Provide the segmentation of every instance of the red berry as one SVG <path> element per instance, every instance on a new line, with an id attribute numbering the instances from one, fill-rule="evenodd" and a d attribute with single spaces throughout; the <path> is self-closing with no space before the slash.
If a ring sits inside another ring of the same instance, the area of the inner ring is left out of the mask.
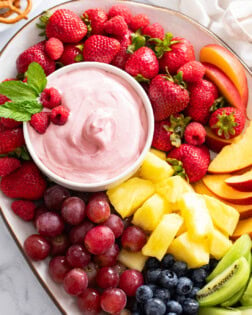
<path id="1" fill-rule="evenodd" d="M 108 227 L 112 230 L 116 238 L 120 237 L 122 234 L 124 229 L 124 225 L 122 219 L 118 216 L 114 214 L 111 214 L 109 218 L 104 222 L 103 221 L 103 225 L 107 226 Z"/>
<path id="2" fill-rule="evenodd" d="M 51 109 L 60 105 L 61 103 L 61 95 L 58 90 L 52 87 L 50 88 L 46 88 L 41 94 L 40 100 L 43 106 L 47 108 Z"/>
<path id="3" fill-rule="evenodd" d="M 108 15 L 110 18 L 116 16 L 120 16 L 124 18 L 125 22 L 129 25 L 132 19 L 132 15 L 131 12 L 127 6 L 121 4 L 117 4 L 113 6 L 109 9 Z"/>
<path id="4" fill-rule="evenodd" d="M 59 40 L 59 39 L 52 37 L 46 42 L 45 46 L 45 50 L 49 57 L 53 60 L 58 60 L 61 56 L 63 53 L 64 47 L 62 41 Z"/>
<path id="5" fill-rule="evenodd" d="M 58 185 L 53 185 L 55 186 L 52 186 L 45 191 L 44 198 L 45 203 L 46 207 L 50 210 L 59 211 L 61 208 L 63 203 L 66 198 L 70 197 L 70 193 L 67 189 L 63 187 Z"/>
<path id="6" fill-rule="evenodd" d="M 25 240 L 24 245 L 24 250 L 27 256 L 33 260 L 37 261 L 45 259 L 49 254 L 50 250 L 50 244 L 43 236 L 34 234 L 35 235 L 31 235 Z"/>
<path id="7" fill-rule="evenodd" d="M 88 282 L 90 288 L 90 286 L 92 287 L 96 286 L 96 278 L 98 271 L 98 266 L 92 262 L 90 262 L 85 268 L 84 266 L 84 271 L 85 271 L 88 277 Z"/>
<path id="8" fill-rule="evenodd" d="M 99 287 L 103 289 L 117 287 L 119 283 L 119 275 L 116 270 L 111 267 L 102 267 L 98 272 L 96 279 L 96 281 Z"/>
<path id="9" fill-rule="evenodd" d="M 13 151 L 17 148 L 23 146 L 25 143 L 24 139 L 23 132 L 22 128 L 15 128 L 17 129 L 7 130 L 0 132 L 0 154 L 5 154 Z"/>
<path id="10" fill-rule="evenodd" d="M 107 200 L 103 197 L 98 195 L 94 195 L 93 197 L 92 195 L 87 205 L 86 210 L 87 216 L 90 220 L 91 221 L 98 224 L 103 222 L 107 220 L 109 218 L 110 214 L 110 206 Z"/>
<path id="11" fill-rule="evenodd" d="M 145 26 L 142 30 L 142 34 L 145 35 L 149 36 L 151 38 L 157 38 L 163 40 L 165 35 L 165 33 L 164 29 L 161 24 L 157 23 L 156 23 Z"/>
<path id="12" fill-rule="evenodd" d="M 170 122 L 168 118 L 167 120 L 159 121 L 160 122 L 155 122 L 154 134 L 153 137 L 152 146 L 157 149 L 159 150 L 166 151 L 166 152 L 171 150 L 172 148 L 171 140 L 170 138 L 172 134 L 172 131 L 168 131 L 167 128 L 169 128 L 170 124 Z"/>
<path id="13" fill-rule="evenodd" d="M 114 16 L 116 17 L 113 17 L 104 24 L 104 30 L 106 33 L 121 37 L 127 34 L 128 30 L 128 26 L 123 17 L 119 16 Z"/>
<path id="14" fill-rule="evenodd" d="M 197 122 L 193 122 L 189 124 L 188 125 L 185 130 L 184 137 L 186 142 L 193 145 L 198 146 L 204 143 L 205 141 L 206 135 L 206 131 L 202 124 L 201 124 Z"/>
<path id="15" fill-rule="evenodd" d="M 29 221 L 33 220 L 35 212 L 36 205 L 31 201 L 19 200 L 15 200 L 17 201 L 12 202 L 11 207 L 14 213 L 19 216 L 19 217 L 25 221 Z"/>
<path id="16" fill-rule="evenodd" d="M 130 26 L 130 27 L 133 31 L 137 31 L 138 29 L 143 28 L 149 24 L 150 24 L 150 22 L 148 18 L 145 14 L 139 14 L 135 16 L 134 16 L 131 21 Z"/>
<path id="17" fill-rule="evenodd" d="M 177 70 L 177 73 L 182 72 L 183 80 L 190 83 L 194 83 L 199 81 L 202 80 L 203 77 L 205 73 L 205 68 L 200 62 L 193 60 L 195 61 L 190 61 L 185 64 Z"/>
<path id="18" fill-rule="evenodd" d="M 79 309 L 84 313 L 82 314 L 94 315 L 98 314 L 100 311 L 100 296 L 98 291 L 94 289 L 90 288 L 87 288 L 79 297 L 78 295 L 77 301 Z"/>
<path id="19" fill-rule="evenodd" d="M 134 226 L 129 226 L 129 227 L 125 229 L 122 235 L 121 240 L 122 247 L 128 250 L 135 252 L 140 251 L 147 241 L 147 238 L 144 232 L 141 228 Z"/>
<path id="20" fill-rule="evenodd" d="M 89 252 L 95 255 L 97 255 L 104 254 L 113 244 L 115 240 L 115 238 L 114 234 L 111 229 L 105 226 L 97 226 L 88 231 L 85 237 L 84 241 L 85 245 Z"/>
<path id="21" fill-rule="evenodd" d="M 82 199 L 81 199 L 77 197 L 70 197 L 64 200 L 61 211 L 62 218 L 68 223 L 72 225 L 77 225 L 81 223 L 84 219 L 85 215 L 85 204 Z"/>
<path id="22" fill-rule="evenodd" d="M 39 113 L 33 114 L 30 121 L 31 126 L 35 129 L 38 133 L 43 134 L 45 133 L 50 123 L 50 114 L 47 112 L 41 112 Z"/>
<path id="23" fill-rule="evenodd" d="M 92 35 L 94 34 L 98 34 L 102 35 L 104 32 L 104 24 L 108 19 L 106 12 L 103 9 L 99 8 L 93 8 L 95 9 L 90 9 L 84 12 L 83 16 L 84 18 L 84 22 L 87 24 L 88 30 Z"/>
<path id="24" fill-rule="evenodd" d="M 71 267 L 82 268 L 83 268 L 88 265 L 91 259 L 91 256 L 82 245 L 76 244 L 77 245 L 72 245 L 68 250 L 66 254 L 66 258 L 68 263 Z"/>
<path id="25" fill-rule="evenodd" d="M 68 109 L 63 106 L 57 106 L 52 109 L 50 116 L 52 122 L 57 125 L 64 125 L 67 121 L 70 113 Z"/>
<path id="26" fill-rule="evenodd" d="M 21 164 L 19 160 L 15 158 L 7 157 L 2 157 L 4 158 L 0 158 L 0 176 L 4 176 L 8 175 L 13 172 L 21 166 Z"/>
<path id="27" fill-rule="evenodd" d="M 2 118 L 1 117 L 0 122 L 6 129 L 13 129 L 18 127 L 22 125 L 22 122 L 14 120 L 15 119 L 6 118 Z"/>
<path id="28" fill-rule="evenodd" d="M 69 246 L 69 242 L 70 243 L 67 235 L 63 234 L 53 237 L 50 241 L 51 245 L 51 254 L 52 256 L 56 256 L 65 254 L 66 251 Z"/>
<path id="29" fill-rule="evenodd" d="M 64 46 L 64 50 L 62 55 L 60 59 L 59 58 L 59 62 L 63 64 L 63 65 L 67 65 L 82 61 L 83 59 L 82 51 L 83 49 L 83 44 L 76 45 L 74 44 L 68 44 Z"/>
<path id="30" fill-rule="evenodd" d="M 114 243 L 104 254 L 98 255 L 94 257 L 94 262 L 98 264 L 101 267 L 108 267 L 113 266 L 116 264 L 118 255 L 119 255 L 120 250 L 118 245 Z"/>
<path id="31" fill-rule="evenodd" d="M 54 237 L 61 234 L 64 228 L 64 223 L 60 216 L 58 214 L 50 212 L 47 212 L 42 214 L 37 218 L 36 223 L 36 227 L 39 233 L 40 234 L 46 237 Z"/>
<path id="32" fill-rule="evenodd" d="M 119 51 L 113 59 L 112 62 L 113 65 L 122 69 L 124 69 L 125 65 L 127 61 L 130 56 L 129 52 L 128 54 L 127 51 L 128 47 L 131 43 L 132 42 L 131 37 L 131 31 L 128 31 L 126 35 L 125 35 L 121 38 L 118 39 L 120 43 L 120 49 Z"/>
<path id="33" fill-rule="evenodd" d="M 110 314 L 113 314 L 118 313 L 123 310 L 126 305 L 127 301 L 127 298 L 125 293 L 121 289 L 115 288 L 110 288 L 106 290 L 105 290 L 102 295 L 101 298 L 101 308 L 106 312 Z"/>
<path id="34" fill-rule="evenodd" d="M 84 221 L 83 223 L 77 226 L 72 227 L 69 234 L 70 240 L 72 244 L 83 244 L 85 236 L 89 230 L 91 230 L 94 226 L 94 224 L 89 221 Z"/>
<path id="35" fill-rule="evenodd" d="M 53 280 L 57 283 L 63 283 L 64 278 L 71 268 L 68 264 L 65 256 L 58 256 L 53 258 L 52 258 L 49 263 L 49 274 Z"/>
<path id="36" fill-rule="evenodd" d="M 71 295 L 77 296 L 83 293 L 86 289 L 88 285 L 88 279 L 87 275 L 82 269 L 76 268 L 68 272 L 65 277 L 63 282 L 64 288 L 67 293 Z"/>
<path id="37" fill-rule="evenodd" d="M 135 296 L 135 295 L 137 288 L 144 284 L 144 281 L 142 273 L 136 270 L 127 270 L 123 272 L 120 277 L 119 287 L 128 295 L 126 296 Z"/>

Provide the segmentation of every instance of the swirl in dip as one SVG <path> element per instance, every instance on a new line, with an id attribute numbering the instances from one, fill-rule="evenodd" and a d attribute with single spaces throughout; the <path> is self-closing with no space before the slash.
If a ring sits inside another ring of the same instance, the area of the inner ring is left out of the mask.
<path id="1" fill-rule="evenodd" d="M 148 126 L 145 108 L 141 99 L 128 82 L 115 74 L 91 66 L 90 68 L 70 69 L 58 75 L 54 75 L 48 78 L 48 87 L 56 87 L 62 93 L 62 105 L 70 110 L 70 115 L 66 124 L 62 126 L 58 126 L 51 123 L 45 134 L 39 134 L 28 124 L 28 130 L 31 142 L 38 157 L 47 168 L 62 178 L 75 182 L 91 184 L 114 178 L 130 167 L 139 157 L 146 143 Z"/>

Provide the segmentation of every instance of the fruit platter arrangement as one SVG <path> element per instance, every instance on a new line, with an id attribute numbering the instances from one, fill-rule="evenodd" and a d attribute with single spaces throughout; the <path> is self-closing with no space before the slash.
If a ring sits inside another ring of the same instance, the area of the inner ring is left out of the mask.
<path id="1" fill-rule="evenodd" d="M 40 16 L 35 32 L 40 33 L 41 39 L 22 51 L 18 51 L 15 76 L 5 78 L 0 84 L 0 187 L 2 200 L 8 200 L 10 206 L 8 210 L 29 234 L 22 244 L 24 253 L 32 265 L 43 269 L 44 278 L 60 291 L 64 300 L 69 302 L 69 310 L 61 309 L 65 314 L 168 315 L 252 315 L 252 255 L 251 251 L 252 223 L 252 125 L 248 118 L 248 86 L 245 68 L 228 49 L 218 44 L 206 43 L 196 48 L 200 51 L 197 57 L 194 46 L 182 33 L 174 35 L 160 23 L 143 12 L 134 12 L 129 4 L 113 3 L 108 8 L 91 6 L 81 12 L 63 5 Z"/>

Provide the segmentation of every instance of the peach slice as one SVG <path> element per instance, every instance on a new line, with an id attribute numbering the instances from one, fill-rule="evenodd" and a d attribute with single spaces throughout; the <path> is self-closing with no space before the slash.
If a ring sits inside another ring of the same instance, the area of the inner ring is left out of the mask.
<path id="1" fill-rule="evenodd" d="M 236 229 L 231 237 L 232 239 L 236 239 L 243 235 L 244 234 L 249 234 L 252 240 L 252 218 L 247 218 L 249 219 L 241 220 L 240 220 L 236 228 Z"/>
<path id="2" fill-rule="evenodd" d="M 232 188 L 225 183 L 225 180 L 230 177 L 230 174 L 225 174 L 223 175 L 206 175 L 203 179 L 204 184 L 206 185 L 208 189 L 219 197 L 230 202 L 237 204 L 246 204 L 248 205 L 252 203 L 252 192 L 241 192 Z"/>
<path id="3" fill-rule="evenodd" d="M 248 100 L 248 88 L 246 75 L 243 66 L 237 58 L 226 48 L 216 44 L 210 44 L 203 47 L 200 52 L 200 61 L 209 63 L 215 65 L 225 73 L 235 85 L 241 97 L 243 105 L 246 108 Z"/>
<path id="4" fill-rule="evenodd" d="M 252 123 L 251 121 L 248 127 L 240 140 L 230 145 L 224 147 L 221 151 L 211 162 L 208 169 L 209 172 L 217 174 L 230 173 L 252 166 L 252 150 L 251 152 L 252 144 Z"/>
<path id="5" fill-rule="evenodd" d="M 252 192 L 252 170 L 249 171 L 241 175 L 235 176 L 230 177 L 225 180 L 225 183 L 237 190 L 244 192 Z"/>
<path id="6" fill-rule="evenodd" d="M 234 208 L 240 213 L 240 217 L 241 219 L 250 217 L 252 214 L 252 204 L 248 205 L 244 205 L 236 204 L 229 202 L 218 197 L 208 189 L 201 179 L 200 181 L 197 182 L 193 184 L 194 191 L 200 194 L 204 194 L 210 196 L 210 197 L 214 197 L 218 199 L 228 205 Z"/>
<path id="7" fill-rule="evenodd" d="M 206 70 L 205 75 L 209 80 L 216 84 L 216 85 L 219 89 L 221 93 L 227 100 L 231 105 L 239 109 L 244 112 L 245 115 L 246 113 L 246 109 L 243 103 L 240 95 L 235 85 L 234 84 L 224 72 L 215 66 L 211 64 L 207 63 L 203 63 L 203 66 L 204 64 Z"/>

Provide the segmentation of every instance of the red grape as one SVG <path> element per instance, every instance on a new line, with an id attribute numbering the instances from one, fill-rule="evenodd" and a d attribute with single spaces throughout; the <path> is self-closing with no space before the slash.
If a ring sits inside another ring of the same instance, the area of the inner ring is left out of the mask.
<path id="1" fill-rule="evenodd" d="M 87 288 L 79 297 L 78 295 L 77 302 L 80 310 L 83 311 L 83 314 L 93 315 L 97 315 L 99 313 L 100 309 L 100 295 L 98 291 L 94 289 L 90 288 Z"/>
<path id="2" fill-rule="evenodd" d="M 118 245 L 114 243 L 105 253 L 100 255 L 94 256 L 94 261 L 101 267 L 106 267 L 113 266 L 116 264 L 118 255 L 119 255 L 120 250 Z"/>
<path id="3" fill-rule="evenodd" d="M 56 256 L 50 260 L 49 267 L 49 273 L 52 279 L 57 283 L 62 283 L 64 279 L 64 278 L 71 268 L 67 262 L 67 261 L 65 256 Z"/>
<path id="4" fill-rule="evenodd" d="M 147 240 L 146 234 L 144 232 L 141 228 L 134 226 L 129 226 L 129 227 L 125 229 L 122 235 L 121 239 L 121 243 L 122 247 L 128 250 L 135 252 L 140 251 L 145 244 L 146 244 Z"/>
<path id="5" fill-rule="evenodd" d="M 66 275 L 63 282 L 65 291 L 69 294 L 71 295 L 75 295 L 76 296 L 82 294 L 86 289 L 88 285 L 88 279 L 87 275 L 82 269 L 76 268 L 71 270 L 66 274 Z"/>
<path id="6" fill-rule="evenodd" d="M 113 244 L 115 240 L 115 238 L 114 234 L 111 229 L 105 226 L 97 226 L 88 231 L 88 232 L 85 237 L 84 241 L 85 245 L 89 252 L 95 255 L 97 255 L 104 254 Z"/>
<path id="7" fill-rule="evenodd" d="M 83 223 L 77 226 L 72 227 L 69 234 L 70 240 L 72 244 L 83 244 L 83 243 L 86 233 L 94 227 L 94 224 L 89 221 L 84 221 Z"/>
<path id="8" fill-rule="evenodd" d="M 66 199 L 65 199 L 62 206 L 61 210 L 61 214 L 64 220 L 68 223 L 73 225 L 77 225 L 81 223 L 84 219 L 85 215 L 85 204 L 82 199 L 81 199 L 77 197 L 70 197 Z"/>
<path id="9" fill-rule="evenodd" d="M 126 266 L 119 262 L 114 266 L 113 267 L 119 274 L 120 275 L 126 270 Z"/>
<path id="10" fill-rule="evenodd" d="M 44 236 L 49 237 L 54 237 L 62 233 L 62 232 L 64 228 L 64 223 L 60 216 L 58 214 L 51 212 L 47 212 L 42 214 L 37 218 L 36 223 L 36 227 L 39 233 Z"/>
<path id="11" fill-rule="evenodd" d="M 98 271 L 99 268 L 98 267 L 95 263 L 91 262 L 84 268 L 84 270 L 86 273 L 88 277 L 88 282 L 89 286 L 93 287 L 96 286 L 96 278 Z"/>
<path id="12" fill-rule="evenodd" d="M 89 253 L 84 247 L 83 245 L 75 244 L 68 248 L 66 255 L 67 262 L 68 262 L 70 266 L 78 268 L 83 268 L 88 265 L 91 259 L 91 255 Z"/>
<path id="13" fill-rule="evenodd" d="M 105 221 L 109 218 L 110 214 L 110 206 L 108 201 L 103 197 L 98 194 L 96 194 L 91 197 L 87 205 L 86 210 L 87 216 L 90 220 L 91 221 L 98 224 L 103 222 Z"/>
<path id="14" fill-rule="evenodd" d="M 99 270 L 97 275 L 96 280 L 98 286 L 103 289 L 117 287 L 119 283 L 119 275 L 115 269 L 111 267 L 104 267 Z"/>
<path id="15" fill-rule="evenodd" d="M 142 273 L 136 270 L 126 270 L 121 274 L 120 278 L 119 287 L 129 296 L 135 296 L 135 295 L 137 288 L 143 285 L 144 281 Z"/>
<path id="16" fill-rule="evenodd" d="M 50 244 L 43 236 L 35 234 L 34 234 L 32 235 L 31 235 L 25 240 L 24 245 L 24 250 L 27 255 L 27 256 L 36 261 L 42 260 L 46 258 L 49 254 L 50 250 Z"/>
<path id="17" fill-rule="evenodd" d="M 44 213 L 49 211 L 46 207 L 45 205 L 40 205 L 42 206 L 38 206 L 35 210 L 34 223 L 36 227 L 36 221 L 39 216 Z"/>
<path id="18" fill-rule="evenodd" d="M 69 242 L 70 243 L 68 238 L 65 234 L 61 234 L 56 236 L 50 240 L 51 246 L 51 254 L 52 256 L 56 256 L 60 255 L 65 254 L 66 251 L 69 246 Z"/>
<path id="19" fill-rule="evenodd" d="M 127 298 L 125 293 L 121 289 L 115 288 L 110 288 L 106 290 L 105 290 L 102 295 L 101 298 L 101 308 L 106 312 L 111 314 L 118 313 L 123 310 L 126 305 L 127 301 Z"/>
<path id="20" fill-rule="evenodd" d="M 109 201 L 107 194 L 104 192 L 95 192 L 90 195 L 89 200 L 98 198 L 99 199 L 103 199 L 107 201 L 108 203 Z"/>
<path id="21" fill-rule="evenodd" d="M 44 199 L 46 207 L 50 210 L 60 211 L 62 206 L 63 201 L 70 196 L 70 192 L 65 188 L 61 186 L 57 185 L 54 185 L 46 190 L 44 195 Z"/>
<path id="22" fill-rule="evenodd" d="M 116 238 L 120 237 L 122 234 L 124 229 L 124 225 L 122 219 L 118 216 L 114 214 L 109 215 L 111 216 L 102 224 L 110 228 L 113 232 Z"/>

